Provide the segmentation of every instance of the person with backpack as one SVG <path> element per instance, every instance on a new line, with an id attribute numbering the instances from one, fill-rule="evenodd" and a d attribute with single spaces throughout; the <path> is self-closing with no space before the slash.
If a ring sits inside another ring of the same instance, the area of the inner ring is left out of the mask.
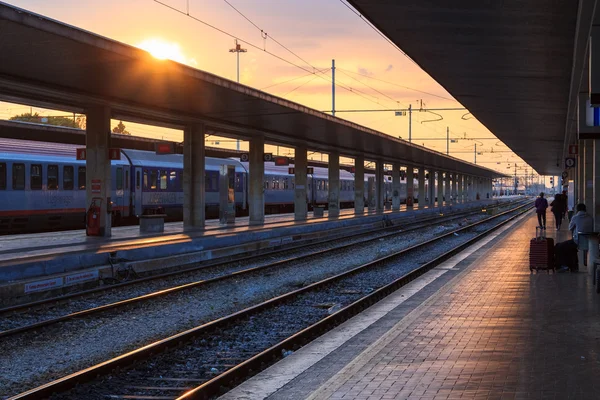
<path id="1" fill-rule="evenodd" d="M 548 207 L 548 203 L 546 199 L 544 197 L 544 193 L 542 192 L 536 200 L 534 205 L 536 210 L 539 226 L 540 228 L 545 230 L 546 228 L 546 210 Z"/>

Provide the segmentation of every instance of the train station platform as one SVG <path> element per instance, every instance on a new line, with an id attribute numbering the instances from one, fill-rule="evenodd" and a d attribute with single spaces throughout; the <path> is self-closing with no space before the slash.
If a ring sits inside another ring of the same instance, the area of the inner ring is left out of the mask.
<path id="1" fill-rule="evenodd" d="M 113 276 L 116 269 L 129 268 L 140 274 L 148 274 L 219 258 L 233 256 L 249 252 L 274 248 L 283 245 L 304 243 L 346 233 L 349 227 L 357 231 L 372 229 L 388 221 L 407 220 L 434 213 L 475 208 L 498 202 L 509 202 L 516 199 L 512 197 L 500 198 L 446 206 L 417 209 L 407 213 L 404 207 L 398 212 L 387 211 L 383 213 L 366 212 L 362 215 L 355 215 L 353 209 L 342 210 L 338 218 L 318 217 L 311 215 L 306 221 L 294 221 L 294 214 L 267 215 L 263 225 L 249 225 L 248 218 L 237 218 L 235 225 L 220 225 L 217 220 L 208 222 L 206 228 L 201 230 L 184 231 L 182 223 L 166 223 L 164 234 L 140 234 L 138 225 L 114 228 L 112 237 L 86 237 L 83 230 L 22 235 L 4 236 L 0 238 L 0 306 L 21 297 L 38 297 L 69 289 L 74 285 L 98 284 L 99 279 Z"/>
<path id="2" fill-rule="evenodd" d="M 590 277 L 584 270 L 577 273 L 529 273 L 529 240 L 535 235 L 536 213 L 531 212 L 494 233 L 383 300 L 222 396 L 221 400 L 244 399 L 369 399 L 596 399 L 600 398 L 600 297 L 596 294 Z M 560 241 L 571 238 L 564 223 L 561 231 L 548 229 L 548 236 Z M 554 225 L 553 217 L 549 213 L 548 226 Z"/>

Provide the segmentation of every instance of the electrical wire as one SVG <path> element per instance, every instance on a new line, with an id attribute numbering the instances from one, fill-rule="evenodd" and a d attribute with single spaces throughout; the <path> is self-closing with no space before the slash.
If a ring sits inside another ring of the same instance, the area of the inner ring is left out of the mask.
<path id="1" fill-rule="evenodd" d="M 277 44 L 306 64 L 314 68 L 309 62 L 304 59 L 284 45 L 278 41 L 272 36 L 268 34 L 239 10 L 231 4 L 228 0 L 224 0 L 225 4 L 226 3 L 233 9 L 250 23 L 257 29 L 261 32 L 261 36 L 265 39 L 268 37 L 272 40 Z"/>
<path id="2" fill-rule="evenodd" d="M 284 97 L 288 95 L 305 85 L 311 82 L 318 77 L 318 75 L 314 75 L 312 78 L 307 81 L 303 83 L 291 90 L 282 95 L 282 97 Z"/>
<path id="3" fill-rule="evenodd" d="M 403 51 L 392 41 L 375 27 L 372 23 L 365 18 L 357 11 L 343 0 L 339 0 L 341 3 L 362 20 L 372 29 L 398 51 L 402 54 L 409 60 L 416 65 L 419 66 L 416 62 Z"/>
<path id="4" fill-rule="evenodd" d="M 341 68 L 337 68 L 344 71 L 350 73 L 357 75 L 374 80 L 402 88 L 414 91 L 431 96 L 451 101 L 458 102 L 457 100 L 428 92 L 398 84 L 385 80 L 378 78 L 373 77 L 368 75 L 359 73 Z"/>
<path id="5" fill-rule="evenodd" d="M 314 75 L 314 73 L 310 73 L 301 76 L 292 78 L 285 81 L 276 83 L 262 88 L 258 90 L 264 91 L 269 88 L 284 84 L 300 79 L 313 75 Z M 322 73 L 329 70 L 329 68 L 325 68 L 316 72 L 317 73 Z"/>
<path id="6" fill-rule="evenodd" d="M 358 82 L 366 86 L 385 97 L 394 102 L 397 104 L 402 104 L 400 105 L 407 107 L 404 104 L 382 92 L 367 84 L 345 73 L 343 69 L 336 68 L 341 72 L 341 73 Z"/>

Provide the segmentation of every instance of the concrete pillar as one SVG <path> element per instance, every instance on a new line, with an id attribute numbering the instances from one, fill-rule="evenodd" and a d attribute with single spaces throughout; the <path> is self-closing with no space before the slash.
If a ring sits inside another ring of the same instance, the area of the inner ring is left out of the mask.
<path id="1" fill-rule="evenodd" d="M 428 204 L 430 207 L 434 207 L 435 205 L 436 191 L 436 171 L 431 169 L 429 171 L 429 177 L 428 181 L 429 187 L 429 200 Z"/>
<path id="2" fill-rule="evenodd" d="M 438 183 L 437 190 L 437 205 L 438 207 L 442 207 L 444 202 L 444 180 L 443 173 L 442 171 L 438 171 L 437 176 L 437 185 Z"/>
<path id="3" fill-rule="evenodd" d="M 183 188 L 184 194 L 183 217 L 184 229 L 197 228 L 202 228 L 205 224 L 205 128 L 203 124 L 196 124 L 188 126 L 184 130 L 183 167 Z"/>
<path id="4" fill-rule="evenodd" d="M 383 212 L 384 208 L 384 195 L 385 191 L 384 178 L 384 171 L 383 169 L 384 163 L 381 159 L 376 162 L 376 212 Z"/>
<path id="5" fill-rule="evenodd" d="M 329 211 L 328 215 L 330 218 L 334 218 L 339 217 L 340 209 L 340 174 L 339 157 L 339 153 L 333 153 L 333 152 L 329 154 L 328 171 L 329 184 L 328 197 L 328 209 Z"/>
<path id="6" fill-rule="evenodd" d="M 360 215 L 364 213 L 364 201 L 365 197 L 364 184 L 364 157 L 358 155 L 355 159 L 354 192 L 355 190 L 355 213 Z"/>
<path id="7" fill-rule="evenodd" d="M 467 175 L 464 176 L 465 182 L 464 180 L 465 188 L 465 202 L 469 202 L 473 200 L 472 195 L 472 186 L 471 177 Z"/>
<path id="8" fill-rule="evenodd" d="M 584 203 L 590 212 L 593 210 L 594 200 L 594 140 L 585 140 L 584 165 Z"/>
<path id="9" fill-rule="evenodd" d="M 264 214 L 265 210 L 264 199 L 264 145 L 265 141 L 263 136 L 259 136 L 250 138 L 249 155 L 249 192 L 248 190 L 249 221 L 250 225 L 258 225 L 264 223 Z"/>
<path id="10" fill-rule="evenodd" d="M 445 203 L 447 204 L 451 204 L 451 186 L 450 179 L 451 173 L 446 171 L 445 175 L 444 184 L 444 191 Z"/>
<path id="11" fill-rule="evenodd" d="M 93 198 L 97 198 L 101 199 L 99 220 L 99 236 L 110 237 L 111 235 L 112 216 L 107 210 L 107 206 L 111 201 L 111 162 L 109 159 L 109 155 L 111 128 L 110 129 L 111 112 L 110 108 L 103 106 L 99 106 L 90 108 L 86 110 L 86 211 L 91 203 Z"/>
<path id="12" fill-rule="evenodd" d="M 458 174 L 453 172 L 452 177 L 452 185 L 451 189 L 452 203 L 455 204 L 459 202 L 458 187 L 457 178 L 458 180 Z"/>
<path id="13" fill-rule="evenodd" d="M 294 211 L 294 218 L 298 221 L 306 220 L 308 208 L 307 189 L 307 149 L 305 145 L 295 146 L 294 162 L 295 174 L 294 180 L 295 184 Z"/>
<path id="14" fill-rule="evenodd" d="M 463 174 L 459 174 L 458 173 L 457 178 L 458 202 L 460 203 L 464 203 L 465 201 L 465 192 L 464 194 L 465 189 L 464 176 Z"/>
<path id="15" fill-rule="evenodd" d="M 392 211 L 400 211 L 400 165 L 394 162 L 392 173 Z"/>
<path id="16" fill-rule="evenodd" d="M 575 198 L 574 205 L 576 206 L 578 203 L 583 202 L 584 196 L 584 188 L 585 186 L 583 176 L 584 178 L 584 165 L 585 167 L 584 160 L 584 141 L 579 139 L 578 144 L 578 154 L 577 158 L 578 162 L 577 167 L 577 173 L 575 181 Z"/>
<path id="17" fill-rule="evenodd" d="M 425 179 L 425 171 L 424 167 L 420 167 L 419 169 L 418 167 L 418 205 L 419 209 L 423 209 L 425 207 L 426 203 Z"/>
<path id="18" fill-rule="evenodd" d="M 406 185 L 407 189 L 407 210 L 409 209 L 413 209 L 414 197 L 414 167 L 411 165 L 407 165 L 407 171 L 406 175 L 407 183 Z"/>
<path id="19" fill-rule="evenodd" d="M 600 228 L 600 141 L 596 140 L 593 141 L 594 147 L 594 168 L 593 191 L 593 200 L 594 198 L 593 208 L 587 205 L 587 209 L 589 213 L 593 216 L 594 220 L 594 231 L 598 232 Z"/>

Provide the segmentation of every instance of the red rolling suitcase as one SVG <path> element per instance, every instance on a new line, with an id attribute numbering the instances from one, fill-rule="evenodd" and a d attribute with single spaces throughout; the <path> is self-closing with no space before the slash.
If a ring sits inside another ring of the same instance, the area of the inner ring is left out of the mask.
<path id="1" fill-rule="evenodd" d="M 535 271 L 544 270 L 549 271 L 551 268 L 555 273 L 554 252 L 554 238 L 546 238 L 546 231 L 536 226 L 536 237 L 530 241 L 530 253 L 529 257 L 530 267 L 530 271 L 537 270 Z"/>

